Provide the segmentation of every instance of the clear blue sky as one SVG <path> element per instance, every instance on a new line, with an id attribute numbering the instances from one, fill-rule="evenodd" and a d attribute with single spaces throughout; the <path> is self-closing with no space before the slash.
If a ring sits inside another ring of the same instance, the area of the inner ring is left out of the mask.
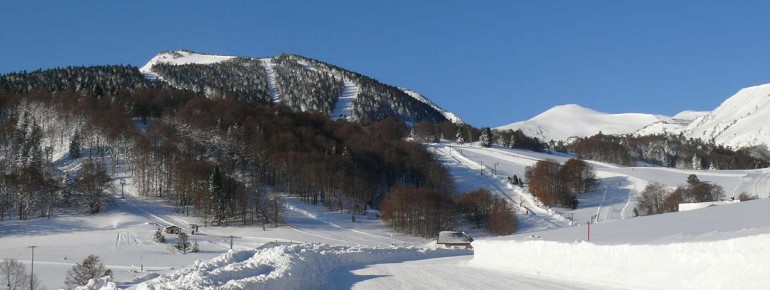
<path id="1" fill-rule="evenodd" d="M 672 115 L 684 109 L 711 110 L 742 87 L 770 82 L 770 4 L 747 1 L 375 1 L 73 1 L 1 1 L 0 6 L 0 73 L 72 65 L 115 64 L 142 65 L 160 50 L 189 49 L 197 52 L 259 57 L 291 52 L 323 60 L 376 78 L 384 82 L 417 90 L 476 126 L 496 126 L 530 118 L 555 105 L 575 103 L 605 112 L 641 112 Z"/>

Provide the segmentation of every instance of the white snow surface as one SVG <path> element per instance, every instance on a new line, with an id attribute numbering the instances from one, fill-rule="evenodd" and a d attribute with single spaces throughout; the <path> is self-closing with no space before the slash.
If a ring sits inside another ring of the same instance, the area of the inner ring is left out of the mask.
<path id="1" fill-rule="evenodd" d="M 446 119 L 455 124 L 464 124 L 464 121 L 460 117 L 453 113 L 443 109 L 436 104 L 420 94 L 414 91 L 404 88 L 400 88 L 403 92 L 421 102 L 426 104 L 430 106 L 442 114 Z"/>
<path id="2" fill-rule="evenodd" d="M 227 56 L 217 55 L 201 54 L 186 50 L 177 50 L 175 51 L 168 51 L 162 52 L 155 56 L 147 63 L 139 69 L 148 79 L 162 79 L 159 75 L 152 71 L 152 66 L 159 63 L 164 63 L 173 65 L 196 64 L 209 64 L 221 62 L 235 58 L 235 56 Z"/>
<path id="3" fill-rule="evenodd" d="M 635 218 L 619 222 L 590 225 L 590 242 L 586 242 L 588 229 L 586 225 L 530 235 L 522 235 L 473 241 L 474 257 L 470 265 L 567 280 L 574 280 L 603 285 L 619 285 L 634 289 L 769 289 L 770 282 L 770 250 L 766 246 L 770 241 L 770 220 L 766 216 L 766 210 L 770 205 L 770 199 L 759 200 L 692 211 Z"/>
<path id="4" fill-rule="evenodd" d="M 521 129 L 526 135 L 547 141 L 552 140 L 567 140 L 573 137 L 583 137 L 595 135 L 601 131 L 604 134 L 629 134 L 658 121 L 671 119 L 667 116 L 638 113 L 629 113 L 613 114 L 600 112 L 574 104 L 568 104 L 554 107 L 526 121 L 522 121 L 495 128 L 501 130 L 516 130 Z"/>

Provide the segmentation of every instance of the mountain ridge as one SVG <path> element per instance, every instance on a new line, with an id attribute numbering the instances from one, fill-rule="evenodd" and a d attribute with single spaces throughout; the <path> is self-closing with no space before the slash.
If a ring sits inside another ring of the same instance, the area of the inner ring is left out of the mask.
<path id="1" fill-rule="evenodd" d="M 637 113 L 627 113 L 613 114 L 601 112 L 575 104 L 571 104 L 556 106 L 530 119 L 496 127 L 501 130 L 520 129 L 527 135 L 545 140 L 566 141 L 574 137 L 587 137 L 601 132 L 605 134 L 616 135 L 632 134 L 636 136 L 644 136 L 664 134 L 675 135 L 682 135 L 687 138 L 696 138 L 719 145 L 735 148 L 758 146 L 770 146 L 770 125 L 764 125 L 770 122 L 770 84 L 761 84 L 741 89 L 724 101 L 712 111 L 700 111 L 686 110 L 672 116 Z"/>
<path id="2" fill-rule="evenodd" d="M 280 54 L 276 56 L 256 58 L 197 53 L 190 50 L 161 51 L 139 69 L 145 77 L 152 80 L 159 80 L 177 88 L 195 91 L 210 97 L 225 97 L 233 94 L 251 101 L 286 105 L 297 111 L 319 111 L 334 119 L 350 119 L 358 121 L 374 121 L 392 116 L 401 118 L 411 124 L 426 120 L 436 123 L 447 121 L 459 124 L 465 123 L 455 114 L 443 109 L 433 102 L 416 92 L 386 84 L 364 75 L 333 65 L 299 55 L 289 54 Z M 238 70 L 228 78 L 244 78 L 246 83 L 252 87 L 238 90 L 221 84 L 227 80 L 209 80 L 210 76 L 228 73 L 233 70 Z M 263 69 L 248 69 L 249 66 L 262 67 Z"/>

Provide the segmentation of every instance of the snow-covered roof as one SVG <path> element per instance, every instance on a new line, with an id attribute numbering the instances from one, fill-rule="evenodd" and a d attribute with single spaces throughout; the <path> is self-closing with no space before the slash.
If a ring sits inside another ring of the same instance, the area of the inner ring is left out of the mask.
<path id="1" fill-rule="evenodd" d="M 439 244 L 463 244 L 472 242 L 474 240 L 470 236 L 463 232 L 447 231 L 441 231 L 439 235 L 437 242 Z"/>
<path id="2" fill-rule="evenodd" d="M 678 211 L 687 211 L 705 208 L 708 207 L 722 205 L 731 204 L 740 202 L 740 200 L 735 200 L 731 201 L 714 201 L 710 202 L 690 203 L 680 203 L 678 207 Z"/>

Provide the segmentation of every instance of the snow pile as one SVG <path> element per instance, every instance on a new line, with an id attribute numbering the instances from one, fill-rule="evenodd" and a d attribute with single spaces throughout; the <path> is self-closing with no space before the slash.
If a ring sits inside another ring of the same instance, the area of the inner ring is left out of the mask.
<path id="1" fill-rule="evenodd" d="M 430 250 L 414 248 L 373 248 L 338 246 L 319 244 L 304 244 L 300 245 L 282 246 L 259 250 L 251 250 L 231 251 L 210 261 L 197 261 L 194 265 L 171 274 L 162 276 L 138 285 L 137 289 L 253 289 L 301 289 L 318 288 L 333 282 L 328 280 L 329 273 L 335 268 L 419 259 L 463 255 L 471 253 L 464 250 Z"/>
<path id="2" fill-rule="evenodd" d="M 770 241 L 770 234 L 759 235 L 720 241 L 651 245 L 595 245 L 587 242 L 565 243 L 550 241 L 517 241 L 491 240 L 475 241 L 473 245 L 475 252 L 471 265 L 509 270 L 522 273 L 608 285 L 621 285 L 635 289 L 768 289 L 770 285 L 770 250 L 767 246 Z"/>
<path id="3" fill-rule="evenodd" d="M 445 110 L 441 108 L 436 104 L 420 94 L 411 90 L 403 88 L 400 88 L 403 92 L 421 102 L 426 104 L 430 106 L 442 114 L 446 119 L 455 124 L 464 124 L 464 121 L 460 117 L 453 113 Z"/>
<path id="4" fill-rule="evenodd" d="M 148 79 L 160 79 L 159 75 L 152 71 L 152 67 L 156 64 L 163 63 L 174 65 L 195 64 L 209 64 L 221 62 L 235 58 L 235 56 L 210 55 L 197 53 L 187 50 L 179 50 L 175 51 L 168 51 L 162 52 L 155 56 L 146 64 L 139 69 Z"/>
<path id="5" fill-rule="evenodd" d="M 605 134 L 627 134 L 632 133 L 646 126 L 662 120 L 669 120 L 669 117 L 658 115 L 635 113 L 612 114 L 600 112 L 573 104 L 554 107 L 528 120 L 497 127 L 497 129 L 504 130 L 510 129 L 515 130 L 521 129 L 526 135 L 539 138 L 543 140 L 566 140 L 572 137 L 582 137 L 591 136 L 601 132 Z"/>
<path id="6" fill-rule="evenodd" d="M 116 284 L 112 281 L 112 277 L 107 276 L 97 279 L 90 279 L 87 285 L 77 287 L 76 290 L 114 290 L 118 289 Z"/>

